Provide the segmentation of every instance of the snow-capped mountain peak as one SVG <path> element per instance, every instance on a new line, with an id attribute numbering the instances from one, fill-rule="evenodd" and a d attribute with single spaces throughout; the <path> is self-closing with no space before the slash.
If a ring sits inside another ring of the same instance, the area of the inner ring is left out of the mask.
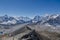
<path id="1" fill-rule="evenodd" d="M 0 24 L 7 24 L 7 25 L 20 23 L 24 23 L 24 20 L 26 22 L 32 20 L 28 17 L 17 17 L 5 15 L 4 16 L 0 16 Z"/>

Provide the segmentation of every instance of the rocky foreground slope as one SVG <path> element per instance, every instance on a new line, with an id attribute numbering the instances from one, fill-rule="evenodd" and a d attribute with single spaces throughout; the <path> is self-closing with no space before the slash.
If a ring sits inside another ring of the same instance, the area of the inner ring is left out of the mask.
<path id="1" fill-rule="evenodd" d="M 38 29 L 36 30 L 31 30 L 31 32 L 29 32 L 29 33 L 24 35 L 20 38 L 17 40 L 60 40 L 60 33 L 48 31 L 46 30 L 40 31 L 42 30 L 38 31 Z"/>
<path id="2" fill-rule="evenodd" d="M 9 35 L 4 37 L 0 40 L 60 40 L 60 33 L 53 31 L 55 32 L 50 31 L 49 32 L 47 28 L 46 30 L 39 27 L 35 25 L 30 25 L 32 26 L 28 25 L 26 25 L 21 29 L 19 29 L 11 33 L 11 35 L 7 34 Z M 35 26 L 36 26 L 36 27 L 35 28 Z M 49 28 L 49 30 L 50 30 L 50 29 Z"/>

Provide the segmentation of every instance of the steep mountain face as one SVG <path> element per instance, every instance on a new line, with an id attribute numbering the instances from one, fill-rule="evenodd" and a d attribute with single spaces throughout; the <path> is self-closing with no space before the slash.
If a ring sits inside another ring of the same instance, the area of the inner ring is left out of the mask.
<path id="1" fill-rule="evenodd" d="M 0 19 L 0 24 L 7 24 L 5 25 L 9 24 L 7 25 L 14 24 L 16 23 L 16 20 L 13 18 L 15 17 L 10 17 L 7 15 L 3 15 L 5 16 L 1 16 Z M 2 21 L 1 22 L 1 20 L 2 20 Z"/>
<path id="2" fill-rule="evenodd" d="M 44 22 L 45 23 L 49 23 L 50 25 L 54 25 L 55 26 L 60 25 L 60 15 L 50 15 L 50 17 L 46 19 L 49 19 Z"/>
<path id="3" fill-rule="evenodd" d="M 0 22 L 7 21 L 8 21 L 8 16 L 6 15 L 4 16 L 0 16 Z"/>
<path id="4" fill-rule="evenodd" d="M 39 21 L 41 21 L 41 17 L 39 16 L 35 16 L 32 20 L 33 23 L 35 23 Z"/>

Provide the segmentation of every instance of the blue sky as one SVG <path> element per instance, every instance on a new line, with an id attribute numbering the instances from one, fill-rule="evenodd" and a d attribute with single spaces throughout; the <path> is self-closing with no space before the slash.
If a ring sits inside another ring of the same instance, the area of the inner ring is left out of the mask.
<path id="1" fill-rule="evenodd" d="M 6 14 L 10 16 L 23 16 L 32 17 L 36 15 L 40 15 L 49 14 L 53 14 L 60 13 L 60 0 L 0 0 L 0 15 L 5 15 Z"/>

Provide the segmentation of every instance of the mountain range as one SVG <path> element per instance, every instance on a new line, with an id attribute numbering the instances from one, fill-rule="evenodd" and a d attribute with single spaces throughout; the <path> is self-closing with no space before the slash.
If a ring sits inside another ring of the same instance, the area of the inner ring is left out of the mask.
<path id="1" fill-rule="evenodd" d="M 29 23 L 29 24 L 34 23 L 38 23 L 36 24 L 40 23 L 38 24 L 44 24 L 49 23 L 47 24 L 55 26 L 60 25 L 60 15 L 58 14 L 52 14 L 52 15 L 40 16 L 36 15 L 38 16 L 36 16 L 32 19 L 28 17 L 15 17 L 6 15 L 2 16 L 0 16 L 0 25 L 11 25 L 18 24 Z"/>

